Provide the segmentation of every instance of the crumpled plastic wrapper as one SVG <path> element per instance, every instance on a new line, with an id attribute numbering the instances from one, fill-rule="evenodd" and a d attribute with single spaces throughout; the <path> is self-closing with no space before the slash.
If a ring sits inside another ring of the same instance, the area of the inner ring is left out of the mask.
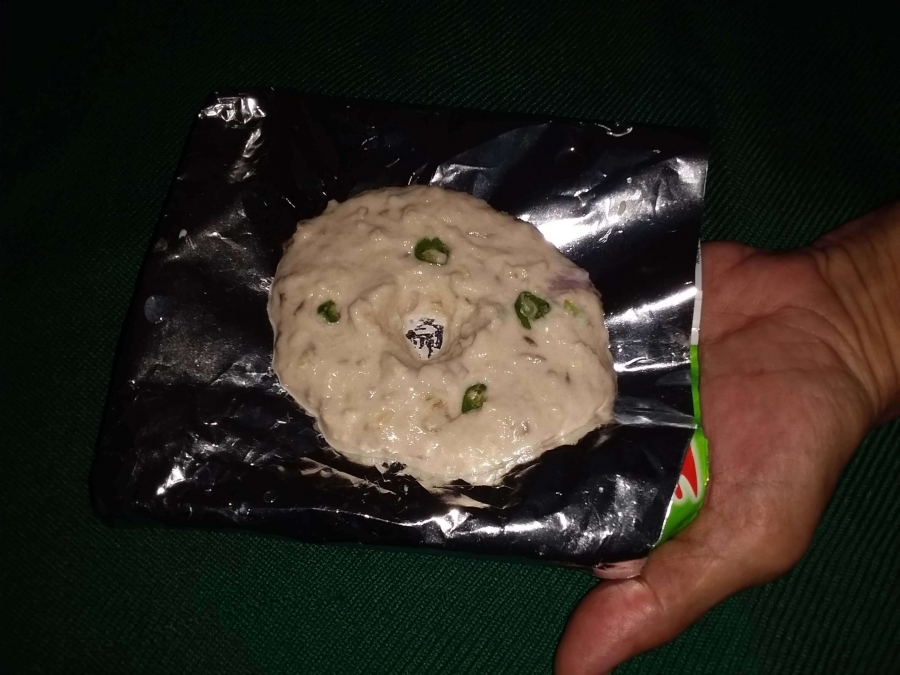
<path id="1" fill-rule="evenodd" d="M 694 275 L 707 164 L 705 136 L 691 131 L 400 106 L 320 97 L 271 88 L 213 94 L 197 116 L 140 277 L 121 340 L 92 477 L 94 504 L 110 522 L 154 522 L 215 528 L 226 526 L 287 535 L 314 542 L 338 541 L 434 548 L 495 556 L 515 556 L 595 569 L 610 576 L 633 574 L 660 537 L 696 423 L 692 406 L 689 341 L 697 292 Z M 332 198 L 341 201 L 367 189 L 425 183 L 469 193 L 539 228 L 546 238 L 586 271 L 603 298 L 619 386 L 615 423 L 510 472 L 497 486 L 476 486 L 459 481 L 442 489 L 428 489 L 395 466 L 359 466 L 327 446 L 309 418 L 279 384 L 271 368 L 273 337 L 266 313 L 267 296 L 278 261 L 298 221 L 318 215 Z"/>

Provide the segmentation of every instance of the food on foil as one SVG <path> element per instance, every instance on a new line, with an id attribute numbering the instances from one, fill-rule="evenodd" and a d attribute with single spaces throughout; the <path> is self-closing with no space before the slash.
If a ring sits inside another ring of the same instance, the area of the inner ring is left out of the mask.
<path id="1" fill-rule="evenodd" d="M 617 388 L 600 299 L 586 272 L 567 259 L 532 226 L 494 210 L 484 202 L 466 194 L 433 187 L 417 186 L 369 191 L 339 204 L 332 200 L 322 215 L 300 223 L 280 262 L 270 292 L 268 313 L 275 335 L 273 367 L 282 385 L 316 421 L 318 429 L 332 447 L 357 461 L 379 465 L 399 462 L 420 481 L 438 485 L 461 479 L 473 484 L 494 484 L 514 466 L 531 461 L 549 449 L 574 442 L 590 430 L 610 421 Z"/>

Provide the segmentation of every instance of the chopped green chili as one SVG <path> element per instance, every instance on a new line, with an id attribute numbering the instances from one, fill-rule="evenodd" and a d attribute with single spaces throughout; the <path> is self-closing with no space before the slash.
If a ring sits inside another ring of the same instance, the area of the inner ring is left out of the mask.
<path id="1" fill-rule="evenodd" d="M 462 413 L 467 413 L 481 408 L 485 400 L 486 385 L 482 383 L 477 383 L 467 388 L 462 400 Z"/>
<path id="2" fill-rule="evenodd" d="M 329 300 L 319 305 L 316 312 L 328 323 L 335 323 L 339 321 L 341 314 L 333 300 Z"/>
<path id="3" fill-rule="evenodd" d="M 433 238 L 424 238 L 419 240 L 415 246 L 414 253 L 416 258 L 425 262 L 436 265 L 443 265 L 448 262 L 450 254 L 450 250 L 438 237 Z"/>
<path id="4" fill-rule="evenodd" d="M 523 291 L 517 298 L 514 305 L 516 313 L 522 325 L 527 329 L 531 329 L 531 323 L 547 314 L 550 310 L 550 306 L 548 302 L 541 298 L 527 291 Z"/>
<path id="5" fill-rule="evenodd" d="M 568 311 L 574 316 L 578 316 L 581 311 L 578 305 L 577 305 L 568 299 L 564 301 L 564 308 Z"/>

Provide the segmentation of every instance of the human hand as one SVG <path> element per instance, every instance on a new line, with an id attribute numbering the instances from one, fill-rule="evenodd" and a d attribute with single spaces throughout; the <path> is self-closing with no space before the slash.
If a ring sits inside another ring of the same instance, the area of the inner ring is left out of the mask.
<path id="1" fill-rule="evenodd" d="M 742 589 L 769 581 L 788 571 L 804 554 L 843 468 L 869 427 L 896 414 L 900 405 L 900 204 L 851 222 L 805 250 L 776 253 L 725 242 L 703 245 L 703 302 L 700 347 L 702 423 L 710 444 L 711 479 L 705 506 L 691 525 L 651 554 L 639 578 L 601 583 L 580 602 L 567 624 L 555 658 L 559 675 L 602 674 L 633 656 L 673 639 L 717 603 Z"/>

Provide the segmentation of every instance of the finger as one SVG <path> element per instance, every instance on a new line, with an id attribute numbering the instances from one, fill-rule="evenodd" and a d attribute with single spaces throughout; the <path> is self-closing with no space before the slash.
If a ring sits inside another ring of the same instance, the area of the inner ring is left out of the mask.
<path id="1" fill-rule="evenodd" d="M 641 575 L 633 579 L 601 583 L 582 600 L 569 619 L 556 654 L 555 669 L 559 675 L 597 675 L 608 672 L 617 665 L 640 653 L 664 644 L 682 632 L 716 604 L 755 581 L 750 570 L 742 571 L 742 566 L 730 564 L 704 543 L 704 532 L 709 522 L 701 524 L 702 513 L 695 525 L 684 532 L 685 537 L 671 540 L 652 553 Z"/>

